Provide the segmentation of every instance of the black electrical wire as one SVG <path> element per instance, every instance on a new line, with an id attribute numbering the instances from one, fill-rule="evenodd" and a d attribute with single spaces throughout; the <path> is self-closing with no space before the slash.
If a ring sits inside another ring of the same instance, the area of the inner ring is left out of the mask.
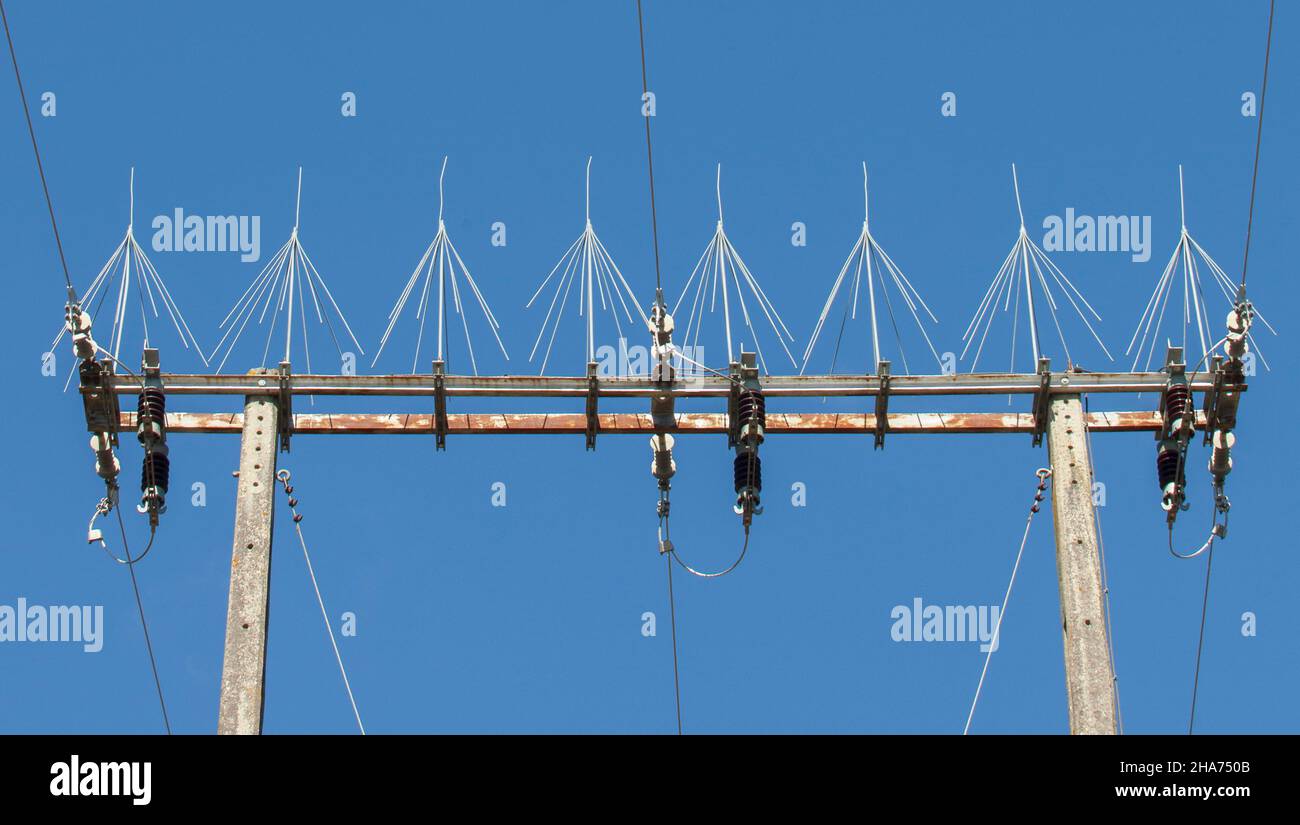
<path id="1" fill-rule="evenodd" d="M 675 607 L 675 601 L 673 583 L 673 568 L 671 560 L 666 560 L 670 609 L 671 636 L 672 640 L 674 685 L 676 709 L 677 732 L 679 736 L 683 734 L 681 708 L 679 671 Z"/>
<path id="2" fill-rule="evenodd" d="M 1213 554 L 1213 547 L 1211 543 L 1209 550 L 1204 591 L 1196 662 L 1190 715 L 1189 720 L 1188 735 L 1193 735 L 1195 716 L 1199 684 L 1199 675 L 1203 649 L 1203 645 L 1211 577 Z"/>
<path id="3" fill-rule="evenodd" d="M 1257 183 L 1268 76 L 1275 5 L 1275 0 L 1270 1 L 1263 74 L 1260 96 L 1256 140 L 1254 156 L 1246 235 L 1244 246 L 1241 291 L 1245 291 L 1250 246 L 1253 224 L 1253 215 Z M 1197 698 L 1199 687 L 1199 675 L 1203 651 L 1204 636 L 1212 571 L 1213 549 L 1213 533 L 1207 545 L 1207 566 L 1195 668 L 1192 700 L 1188 731 L 1189 736 L 1193 733 Z"/>
<path id="4" fill-rule="evenodd" d="M 134 570 L 134 562 L 140 559 L 131 559 L 125 528 L 120 507 L 115 507 L 125 554 L 128 560 L 126 563 L 129 570 L 137 606 L 142 625 L 147 650 L 165 727 L 167 734 L 172 735 L 163 692 L 143 606 L 140 591 Z M 151 534 L 150 547 L 153 542 Z"/>
<path id="5" fill-rule="evenodd" d="M 653 165 L 653 157 L 651 143 L 650 114 L 644 116 L 645 125 L 652 227 L 657 295 L 656 302 L 662 302 L 662 285 L 660 271 L 660 263 Z M 647 76 L 642 5 L 641 0 L 637 0 L 637 11 L 640 45 L 641 69 L 643 84 L 643 105 L 649 93 Z"/>
<path id="6" fill-rule="evenodd" d="M 48 187 L 20 72 L 15 49 L 2 0 L 0 0 L 0 19 L 3 23 L 26 122 L 49 214 L 69 297 L 73 297 L 74 289 L 65 257 L 51 196 Z"/>
<path id="7" fill-rule="evenodd" d="M 1253 219 L 1253 215 L 1265 110 L 1265 100 L 1267 87 L 1274 14 L 1275 0 L 1270 0 L 1270 4 L 1263 75 L 1259 104 L 1257 130 L 1248 214 L 1248 220 L 1244 247 L 1241 289 L 1245 288 Z"/>

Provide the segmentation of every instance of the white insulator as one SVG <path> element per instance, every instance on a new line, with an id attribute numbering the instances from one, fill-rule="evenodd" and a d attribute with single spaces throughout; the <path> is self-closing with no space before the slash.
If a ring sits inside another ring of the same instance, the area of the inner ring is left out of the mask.
<path id="1" fill-rule="evenodd" d="M 1246 313 L 1239 313 L 1235 308 L 1228 313 L 1226 321 L 1227 328 L 1230 334 L 1244 335 L 1248 326 L 1248 322 L 1246 318 Z"/>
<path id="2" fill-rule="evenodd" d="M 1209 473 L 1217 477 L 1225 476 L 1232 470 L 1232 463 L 1230 452 L 1235 443 L 1235 435 L 1231 432 L 1216 429 L 1212 437 L 1212 451 L 1208 466 Z"/>
<path id="3" fill-rule="evenodd" d="M 89 333 L 92 327 L 92 318 L 90 314 L 84 311 L 81 311 L 74 316 L 70 317 L 65 316 L 65 325 L 69 333 Z"/>
<path id="4" fill-rule="evenodd" d="M 653 476 L 661 480 L 670 478 L 676 473 L 676 464 L 672 457 L 672 451 L 675 441 L 671 434 L 664 433 L 655 435 L 650 438 L 650 445 L 654 453 L 654 457 L 651 466 L 651 472 Z"/>

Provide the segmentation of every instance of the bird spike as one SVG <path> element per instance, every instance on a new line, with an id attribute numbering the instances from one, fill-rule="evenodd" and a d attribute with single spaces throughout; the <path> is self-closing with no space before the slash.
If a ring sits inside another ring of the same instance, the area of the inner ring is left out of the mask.
<path id="1" fill-rule="evenodd" d="M 438 181 L 438 226 L 435 236 L 414 268 L 388 317 L 388 323 L 371 366 L 377 362 L 389 340 L 407 302 L 418 284 L 420 288 L 415 315 L 418 327 L 412 364 L 412 375 L 418 370 L 431 293 L 436 292 L 437 337 L 436 342 L 437 359 L 444 362 L 449 346 L 446 327 L 447 287 L 451 287 L 452 308 L 462 321 L 468 358 L 474 375 L 479 373 L 461 289 L 462 279 L 475 299 L 496 342 L 507 361 L 509 357 L 500 336 L 500 326 L 478 285 L 448 235 L 444 218 L 444 181 L 448 158 L 444 156 Z"/>
<path id="2" fill-rule="evenodd" d="M 699 338 L 704 313 L 716 311 L 718 292 L 722 293 L 724 333 L 726 337 L 728 363 L 736 362 L 731 320 L 731 287 L 733 283 L 744 324 L 752 337 L 761 367 L 765 373 L 771 374 L 767 366 L 759 338 L 745 300 L 742 279 L 793 366 L 798 366 L 786 343 L 794 339 L 776 309 L 727 236 L 724 228 L 719 164 L 717 168 L 716 189 L 718 208 L 718 219 L 715 232 L 688 279 L 672 312 L 676 314 L 694 286 L 690 312 L 683 339 L 689 350 L 699 352 Z M 706 300 L 706 291 L 712 294 Z"/>
<path id="3" fill-rule="evenodd" d="M 635 323 L 632 307 L 646 328 L 650 328 L 650 322 L 629 283 L 596 233 L 591 220 L 590 199 L 591 159 L 589 155 L 586 168 L 585 226 L 578 238 L 559 259 L 527 302 L 526 308 L 531 308 L 548 286 L 552 285 L 553 296 L 529 357 L 530 362 L 534 360 L 545 337 L 546 344 L 540 367 L 541 374 L 545 372 L 573 286 L 578 285 L 576 300 L 578 316 L 586 319 L 586 350 L 587 364 L 595 361 L 597 334 L 595 321 L 597 300 L 601 310 L 608 311 L 614 322 L 618 339 L 625 338 L 619 311 L 630 325 Z"/>
<path id="4" fill-rule="evenodd" d="M 299 166 L 293 230 L 288 240 L 259 272 L 219 325 L 225 331 L 210 357 L 213 361 L 220 357 L 216 371 L 220 374 L 250 320 L 256 315 L 260 327 L 270 315 L 261 363 L 266 368 L 272 344 L 283 316 L 283 362 L 292 362 L 295 327 L 295 309 L 308 374 L 313 371 L 308 336 L 308 304 L 304 293 L 310 295 L 311 306 L 319 324 L 325 326 L 341 358 L 344 352 L 329 311 L 336 315 L 347 337 L 360 353 L 364 352 L 330 290 L 301 243 L 299 235 L 302 179 L 302 168 Z"/>
<path id="5" fill-rule="evenodd" d="M 1208 269 L 1230 308 L 1236 305 L 1238 286 L 1190 234 L 1187 228 L 1182 164 L 1178 167 L 1181 228 L 1178 241 L 1143 311 L 1125 354 L 1134 356 L 1131 369 L 1135 371 L 1141 366 L 1148 372 L 1153 364 L 1157 342 L 1164 336 L 1167 341 L 1180 341 L 1185 353 L 1190 354 L 1188 328 L 1194 321 L 1196 340 L 1200 348 L 1202 363 L 1222 347 L 1223 340 L 1215 342 L 1201 275 L 1201 265 Z M 1183 299 L 1181 332 L 1165 329 L 1164 320 L 1174 285 L 1181 280 Z M 1267 370 L 1269 365 L 1252 334 L 1247 332 L 1250 345 Z M 1275 336 L 1277 331 L 1252 307 L 1252 314 Z"/>
<path id="6" fill-rule="evenodd" d="M 107 352 L 112 358 L 112 370 L 116 370 L 125 336 L 131 301 L 131 285 L 135 283 L 135 296 L 141 322 L 143 347 L 150 347 L 149 315 L 159 318 L 158 303 L 162 305 L 183 346 L 196 351 L 206 367 L 208 361 L 161 276 L 134 236 L 134 167 L 131 166 L 128 191 L 128 223 L 123 238 L 82 295 L 81 306 L 90 309 L 92 321 L 97 319 L 110 293 L 116 292 Z M 52 351 L 68 332 L 66 325 L 55 337 L 51 346 Z M 70 374 L 65 389 L 72 379 Z"/>
<path id="7" fill-rule="evenodd" d="M 869 195 L 867 165 L 863 162 L 864 220 L 858 237 L 835 279 L 804 353 L 800 374 L 804 371 L 847 277 L 852 273 L 851 297 L 846 303 L 841 324 L 841 339 L 845 322 L 850 318 L 856 320 L 859 296 L 865 269 L 874 368 L 878 371 L 882 362 L 877 307 L 877 291 L 883 297 L 905 372 L 910 371 L 888 286 L 891 282 L 903 301 L 938 365 L 942 368 L 942 360 L 932 342 L 920 313 L 924 313 L 936 325 L 937 319 L 908 279 L 872 235 L 870 227 Z M 838 340 L 831 367 L 832 373 L 838 357 L 839 344 Z"/>
<path id="8" fill-rule="evenodd" d="M 1021 301 L 1026 305 L 1032 365 L 1036 366 L 1042 355 L 1038 327 L 1039 304 L 1033 287 L 1036 281 L 1069 365 L 1075 365 L 1058 314 L 1057 299 L 1050 284 L 1054 282 L 1108 359 L 1114 360 L 1088 317 L 1100 322 L 1101 317 L 1065 274 L 1029 236 L 1026 230 L 1016 167 L 1013 162 L 1012 167 L 1014 194 L 1020 223 L 1017 240 L 999 268 L 962 337 L 965 344 L 960 357 L 964 359 L 974 345 L 975 351 L 970 370 L 975 370 L 994 319 L 999 311 L 1012 314 L 1010 357 L 1010 371 L 1015 372 L 1015 356 Z"/>

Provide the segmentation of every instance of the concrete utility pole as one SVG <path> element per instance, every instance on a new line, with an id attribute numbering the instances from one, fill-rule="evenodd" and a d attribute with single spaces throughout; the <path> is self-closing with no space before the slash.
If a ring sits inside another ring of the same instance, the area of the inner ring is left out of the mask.
<path id="1" fill-rule="evenodd" d="M 279 404 L 275 396 L 249 396 L 245 399 L 223 667 L 219 709 L 218 734 L 261 734 L 264 708 L 265 671 L 273 526 Z"/>
<path id="2" fill-rule="evenodd" d="M 1117 734 L 1115 688 L 1105 610 L 1101 566 L 1092 489 L 1092 460 L 1088 449 L 1087 428 L 1080 394 L 1062 394 L 1051 397 L 1048 439 L 1052 476 L 1052 501 L 1061 607 L 1070 730 L 1076 734 Z"/>

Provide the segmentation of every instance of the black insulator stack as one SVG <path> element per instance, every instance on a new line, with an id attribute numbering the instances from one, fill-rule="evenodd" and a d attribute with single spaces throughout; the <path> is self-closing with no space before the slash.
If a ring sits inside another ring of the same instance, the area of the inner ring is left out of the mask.
<path id="1" fill-rule="evenodd" d="M 147 419 L 161 423 L 165 423 L 165 393 L 160 387 L 143 387 L 138 397 L 138 405 L 137 409 L 140 420 Z"/>
<path id="2" fill-rule="evenodd" d="M 1174 422 L 1182 418 L 1192 410 L 1192 395 L 1190 387 L 1184 383 L 1174 383 L 1169 386 L 1166 393 L 1165 412 L 1167 422 Z"/>
<path id="3" fill-rule="evenodd" d="M 1162 446 L 1157 452 L 1157 468 L 1159 485 L 1162 490 L 1170 484 L 1178 481 L 1178 477 L 1180 458 L 1178 448 L 1170 446 Z"/>
<path id="4" fill-rule="evenodd" d="M 737 424 L 742 430 L 747 426 L 755 425 L 760 435 L 762 430 L 765 426 L 765 398 L 761 392 L 750 389 L 744 389 L 738 394 L 737 403 Z"/>
<path id="5" fill-rule="evenodd" d="M 142 467 L 141 482 L 141 490 L 145 492 L 150 486 L 155 487 L 160 491 L 165 494 L 169 486 L 169 459 L 166 453 L 157 450 L 146 453 Z"/>
<path id="6" fill-rule="evenodd" d="M 757 491 L 762 490 L 761 467 L 761 460 L 755 452 L 736 456 L 733 463 L 735 484 L 735 489 L 738 494 L 747 488 Z"/>

